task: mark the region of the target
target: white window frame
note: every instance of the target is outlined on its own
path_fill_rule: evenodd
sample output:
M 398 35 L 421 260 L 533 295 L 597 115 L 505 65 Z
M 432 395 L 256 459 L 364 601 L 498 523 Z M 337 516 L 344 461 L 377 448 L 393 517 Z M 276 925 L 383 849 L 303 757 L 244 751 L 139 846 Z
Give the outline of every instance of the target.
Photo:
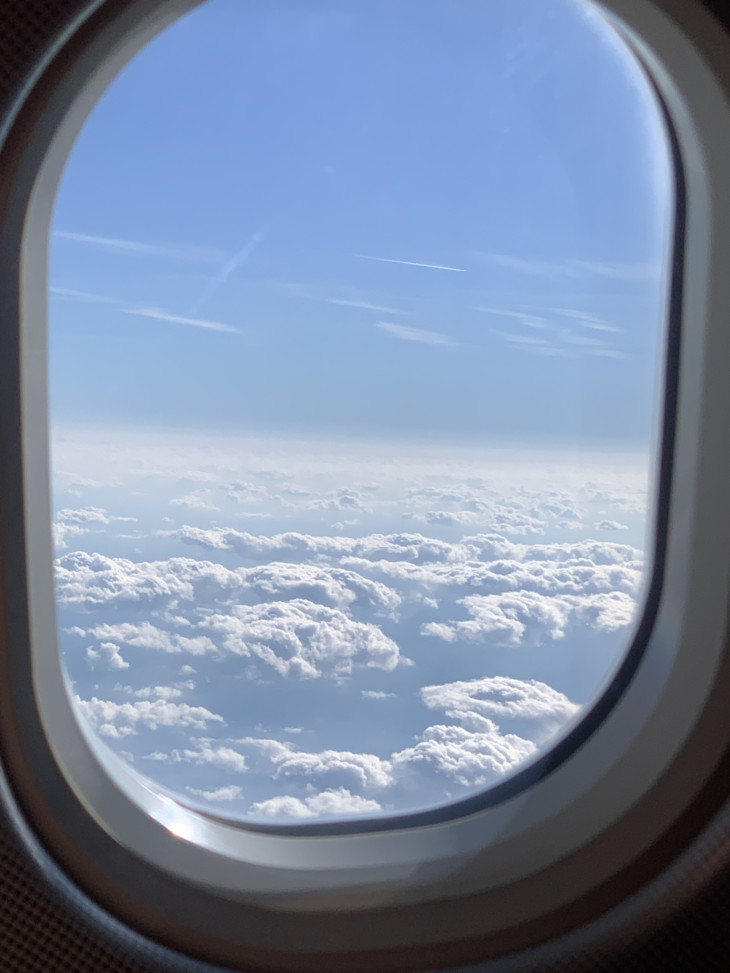
M 730 219 L 730 43 L 699 4 L 685 0 L 604 0 L 603 7 L 638 54 L 657 88 L 676 140 L 677 213 L 668 374 L 669 388 L 655 575 L 625 677 L 567 739 L 526 772 L 530 780 L 449 811 L 363 825 L 278 830 L 237 825 L 185 807 L 151 787 L 81 727 L 66 691 L 57 644 L 50 522 L 46 356 L 47 248 L 52 206 L 63 165 L 86 116 L 112 78 L 147 40 L 195 3 L 190 0 L 97 1 L 47 53 L 0 138 L 0 327 L 2 334 L 0 369 L 0 554 L 4 568 L 0 596 L 0 749 L 20 815 L 78 885 L 110 912 L 155 939 L 190 955 L 238 967 L 339 971 L 428 968 L 533 950 L 563 935 L 607 935 L 605 913 L 614 908 L 614 923 L 637 921 L 642 909 L 625 901 L 668 867 L 682 869 L 675 842 L 688 849 L 730 793 L 706 787 L 730 752 L 728 618 L 730 583 Z

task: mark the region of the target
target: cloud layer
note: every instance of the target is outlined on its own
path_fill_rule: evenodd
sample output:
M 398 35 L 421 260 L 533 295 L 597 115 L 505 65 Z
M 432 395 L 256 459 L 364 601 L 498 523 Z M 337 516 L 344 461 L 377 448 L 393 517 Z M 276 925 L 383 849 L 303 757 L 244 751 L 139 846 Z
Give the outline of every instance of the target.
M 291 460 L 296 452 L 249 457 L 247 467 L 226 469 L 223 456 L 195 459 L 196 471 L 181 479 L 163 445 L 147 460 L 121 451 L 105 472 L 80 468 L 61 481 L 56 528 L 56 585 L 62 654 L 81 716 L 106 742 L 147 777 L 193 804 L 240 817 L 272 822 L 394 814 L 457 800 L 498 782 L 534 758 L 576 719 L 629 641 L 646 569 L 640 547 L 614 539 L 635 539 L 646 496 L 645 484 L 623 471 L 621 477 L 540 476 L 492 463 L 488 474 L 466 466 L 351 457 L 344 476 L 341 457 Z M 157 500 L 138 505 L 133 498 L 150 495 L 152 483 Z

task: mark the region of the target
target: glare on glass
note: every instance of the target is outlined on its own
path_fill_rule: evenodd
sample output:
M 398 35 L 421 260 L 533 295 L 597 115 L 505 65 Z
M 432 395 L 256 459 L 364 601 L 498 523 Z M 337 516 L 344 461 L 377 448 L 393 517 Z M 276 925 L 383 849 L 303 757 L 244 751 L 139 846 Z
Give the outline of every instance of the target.
M 634 57 L 594 7 L 577 0 L 365 0 L 312 2 L 212 0 L 178 21 L 137 56 L 102 97 L 77 141 L 59 190 L 51 243 L 50 372 L 59 643 L 79 717 L 142 775 L 182 801 L 244 820 L 283 824 L 394 815 L 452 804 L 509 779 L 574 726 L 616 671 L 632 639 L 647 579 L 672 207 L 668 145 L 654 94 Z

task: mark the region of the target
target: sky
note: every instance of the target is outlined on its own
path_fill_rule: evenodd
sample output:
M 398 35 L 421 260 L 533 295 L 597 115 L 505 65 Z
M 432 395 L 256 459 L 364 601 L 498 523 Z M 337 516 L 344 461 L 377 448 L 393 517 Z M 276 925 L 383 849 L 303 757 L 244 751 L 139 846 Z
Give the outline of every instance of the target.
M 273 823 L 396 813 L 451 802 L 500 780 L 557 738 L 605 684 L 629 642 L 646 580 L 673 200 L 667 140 L 652 91 L 624 44 L 593 7 L 576 0 L 322 0 L 208 0 L 140 51 L 102 96 L 78 138 L 59 187 L 50 239 L 49 365 L 60 647 L 79 711 L 100 736 L 146 776 L 195 804 Z

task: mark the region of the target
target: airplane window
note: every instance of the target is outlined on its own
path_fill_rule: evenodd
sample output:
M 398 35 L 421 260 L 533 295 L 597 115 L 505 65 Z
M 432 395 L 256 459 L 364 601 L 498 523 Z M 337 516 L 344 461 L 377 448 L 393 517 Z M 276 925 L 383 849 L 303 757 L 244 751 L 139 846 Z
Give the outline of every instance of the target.
M 331 971 L 511 968 L 633 967 L 620 945 L 657 926 L 721 873 L 727 860 L 730 536 L 728 416 L 730 62 L 718 24 L 696 0 L 453 3 L 143 0 L 11 2 L 9 81 L 0 85 L 0 578 L 0 851 L 29 864 L 29 898 L 9 871 L 7 902 L 31 902 L 46 887 L 71 922 L 147 967 Z
M 633 638 L 651 568 L 653 506 L 673 198 L 668 140 L 654 91 L 629 49 L 592 5 L 577 0 L 255 3 L 211 0 L 175 23 L 138 54 L 102 97 L 77 140 L 58 191 L 50 245 L 50 373 L 56 592 L 61 655 L 79 717 L 139 774 L 190 805 L 254 823 L 283 824 L 382 817 L 450 805 L 507 781 L 573 728 L 618 672 Z

